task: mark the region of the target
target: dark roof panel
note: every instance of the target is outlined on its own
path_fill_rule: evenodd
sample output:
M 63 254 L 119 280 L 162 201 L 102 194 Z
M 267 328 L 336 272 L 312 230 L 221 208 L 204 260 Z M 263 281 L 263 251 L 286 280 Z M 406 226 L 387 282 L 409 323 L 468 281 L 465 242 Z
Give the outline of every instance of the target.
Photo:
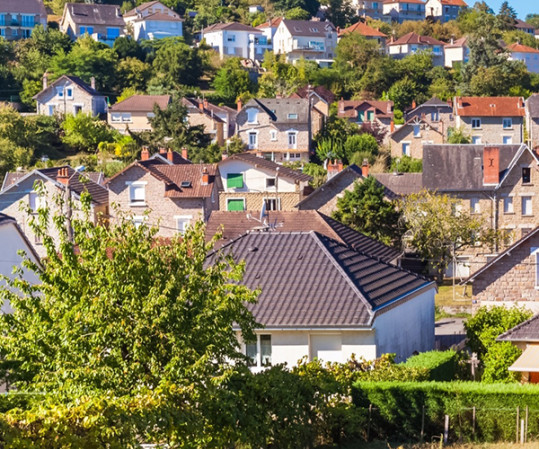
M 500 335 L 497 339 L 499 341 L 528 342 L 539 342 L 539 313 L 530 319 L 516 326 L 504 333 Z

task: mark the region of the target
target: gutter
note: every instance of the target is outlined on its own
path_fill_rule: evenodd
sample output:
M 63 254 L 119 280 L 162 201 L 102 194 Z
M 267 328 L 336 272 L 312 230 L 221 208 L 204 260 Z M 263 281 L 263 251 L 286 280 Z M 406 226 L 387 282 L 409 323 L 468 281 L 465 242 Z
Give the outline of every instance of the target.
M 379 311 L 388 307 L 396 303 L 401 301 L 407 297 L 411 295 L 415 295 L 418 292 L 422 290 L 426 290 L 428 286 L 429 287 L 434 284 L 435 286 L 435 284 L 434 280 L 428 283 L 417 288 L 398 297 L 372 310 L 375 314 L 376 315 Z

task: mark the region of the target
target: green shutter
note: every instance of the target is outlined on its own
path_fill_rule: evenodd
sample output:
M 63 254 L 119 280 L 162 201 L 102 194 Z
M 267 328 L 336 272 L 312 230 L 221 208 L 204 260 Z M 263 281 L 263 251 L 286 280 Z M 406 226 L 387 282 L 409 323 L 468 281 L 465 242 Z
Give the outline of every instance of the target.
M 367 111 L 367 118 L 368 116 L 367 120 L 370 122 L 372 122 L 374 118 L 374 111 Z
M 358 122 L 362 123 L 364 120 L 364 111 L 359 111 L 358 114 Z
M 227 188 L 243 188 L 243 174 L 239 173 L 239 174 L 230 173 L 228 174 L 227 175 Z
M 244 209 L 244 200 L 242 199 L 229 199 L 227 203 L 227 210 L 230 211 L 243 211 Z

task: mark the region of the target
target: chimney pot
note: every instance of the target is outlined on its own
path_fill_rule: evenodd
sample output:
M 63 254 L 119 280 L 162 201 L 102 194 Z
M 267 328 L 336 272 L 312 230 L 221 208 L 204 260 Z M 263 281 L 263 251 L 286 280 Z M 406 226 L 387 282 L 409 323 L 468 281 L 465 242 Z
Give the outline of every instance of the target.
M 206 167 L 204 167 L 202 173 L 202 180 L 201 184 L 204 185 L 209 185 L 209 175 L 208 171 Z
M 203 103 L 204 108 L 207 109 L 208 109 L 209 102 L 208 101 L 206 98 L 204 98 Z
M 143 147 L 142 151 L 141 152 L 141 160 L 144 161 L 145 161 L 149 159 L 149 151 L 147 147 Z
M 412 102 L 412 109 L 415 109 L 417 106 L 415 98 Z
M 221 160 L 226 160 L 228 158 L 228 154 L 225 152 L 223 152 L 221 156 Z
M 187 147 L 186 149 L 185 147 L 181 149 L 181 154 L 182 158 L 187 160 L 188 158 L 188 152 Z
M 237 104 L 237 110 L 238 112 L 242 110 L 243 106 L 242 101 L 241 99 L 238 99 Z
M 57 181 L 63 183 L 61 184 L 67 185 L 68 183 L 69 177 L 69 173 L 67 167 L 63 167 L 58 170 L 57 179 Z
M 161 147 L 159 148 L 159 152 L 162 156 L 162 154 L 166 154 L 167 150 L 163 147 Z
M 363 178 L 364 177 L 368 177 L 369 175 L 369 169 L 370 165 L 369 164 L 368 159 L 365 158 L 363 161 L 361 169 Z
M 96 82 L 95 77 L 92 76 L 90 80 L 91 86 L 91 88 L 95 90 L 96 88 Z
M 171 162 L 173 162 L 174 158 L 173 153 L 171 149 L 169 149 L 167 153 L 167 160 Z
M 327 169 L 327 176 L 328 180 L 332 178 L 343 170 L 343 164 L 341 160 L 334 160 L 329 162 Z
M 201 111 L 205 110 L 204 109 L 204 105 L 203 101 L 199 99 L 198 102 L 198 106 Z
M 483 185 L 497 185 L 499 182 L 499 147 L 484 147 L 483 154 Z

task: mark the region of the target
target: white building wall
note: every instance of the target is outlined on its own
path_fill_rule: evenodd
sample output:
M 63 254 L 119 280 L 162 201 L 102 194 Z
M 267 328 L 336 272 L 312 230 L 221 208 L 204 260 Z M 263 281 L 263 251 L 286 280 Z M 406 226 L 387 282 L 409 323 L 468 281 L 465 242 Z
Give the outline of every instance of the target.
M 376 339 L 377 357 L 387 353 L 396 353 L 396 361 L 404 361 L 415 351 L 422 352 L 434 349 L 435 344 L 434 323 L 434 298 L 436 291 L 434 284 L 430 289 L 386 312 L 379 315 L 375 318 L 374 325 Z
M 247 192 L 251 191 L 258 192 L 277 192 L 274 187 L 266 188 L 266 178 L 276 178 L 276 173 L 265 171 L 259 168 L 255 168 L 251 165 L 242 161 L 232 160 L 220 162 L 219 169 L 223 185 L 225 191 Z M 227 175 L 230 173 L 244 173 L 244 189 L 227 189 Z M 279 176 L 277 183 L 277 190 L 282 193 L 291 192 L 296 192 L 296 185 L 294 181 Z

